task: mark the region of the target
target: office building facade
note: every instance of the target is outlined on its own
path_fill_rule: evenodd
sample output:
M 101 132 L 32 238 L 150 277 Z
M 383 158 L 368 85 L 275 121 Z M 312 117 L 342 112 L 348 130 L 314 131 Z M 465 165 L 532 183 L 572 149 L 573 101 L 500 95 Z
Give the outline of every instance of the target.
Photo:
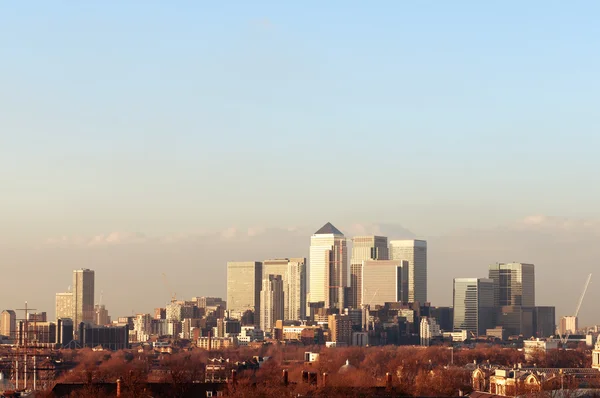
M 284 284 L 281 275 L 269 275 L 262 281 L 262 288 L 260 296 L 261 307 L 260 316 L 260 328 L 264 331 L 271 331 L 278 320 L 283 321 L 284 315 L 284 306 L 285 302 L 284 297 Z
M 298 320 L 305 319 L 306 315 L 306 287 L 307 283 L 306 278 L 306 258 L 287 258 L 283 259 L 263 260 L 263 265 L 262 278 L 265 279 L 270 275 L 280 275 L 283 281 L 285 305 L 284 312 L 284 320 Z
M 254 312 L 254 318 L 257 325 L 260 319 L 260 293 L 262 285 L 262 262 L 227 262 L 227 308 L 231 316 L 240 317 L 245 312 L 249 310 Z
M 343 309 L 345 305 L 345 295 L 348 285 L 348 267 L 347 244 L 346 239 L 341 231 L 334 227 L 331 223 L 327 223 L 311 237 L 310 254 L 310 302 L 313 303 L 323 302 L 326 308 L 332 308 Z
M 367 305 L 371 306 L 379 305 L 383 306 L 387 302 L 401 302 L 407 298 L 408 276 L 408 261 L 404 260 L 367 260 L 362 262 L 361 293 L 362 300 L 359 305 Z
M 498 310 L 497 325 L 505 329 L 509 335 L 517 336 L 521 335 L 526 338 L 531 338 L 534 334 L 535 290 L 535 273 L 533 264 L 521 263 L 497 263 L 489 266 L 489 278 L 494 281 L 494 302 Z
M 73 270 L 72 298 L 73 302 L 73 322 L 77 325 L 82 322 L 94 323 L 95 312 L 94 309 L 95 301 L 94 303 L 95 271 L 88 269 Z
M 389 245 L 389 255 L 391 260 L 407 260 L 409 265 L 408 270 L 408 301 L 423 304 L 427 302 L 427 242 L 423 240 L 392 240 Z
M 476 336 L 485 335 L 487 329 L 494 327 L 495 321 L 494 317 L 495 313 L 494 298 L 494 280 L 481 278 L 454 278 L 453 301 L 454 331 L 466 331 Z
M 350 293 L 348 299 L 348 305 L 352 308 L 359 308 L 362 301 L 362 271 L 363 261 L 368 260 L 389 260 L 388 238 L 381 236 L 357 236 L 352 239 L 352 252 L 350 263 Z
M 306 320 L 307 279 L 306 270 L 306 258 L 289 258 L 286 279 L 284 282 L 284 297 L 286 305 L 285 308 L 285 316 L 286 320 Z
M 13 340 L 16 336 L 17 332 L 17 323 L 16 314 L 14 310 L 3 310 L 0 316 L 0 335 L 6 336 Z
M 56 293 L 56 319 L 67 319 L 65 318 L 73 319 L 74 315 L 73 308 L 74 308 L 73 301 L 73 292 L 68 292 L 66 293 Z

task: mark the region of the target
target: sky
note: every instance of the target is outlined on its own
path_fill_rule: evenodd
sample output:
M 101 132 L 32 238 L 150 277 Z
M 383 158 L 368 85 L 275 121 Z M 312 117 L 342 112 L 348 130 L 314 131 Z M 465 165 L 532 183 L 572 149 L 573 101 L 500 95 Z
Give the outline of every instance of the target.
M 486 276 L 488 263 L 536 260 L 538 301 L 572 312 L 588 273 L 596 268 L 600 186 L 594 183 L 599 169 L 600 123 L 597 108 L 600 98 L 600 26 L 597 22 L 600 4 L 594 1 L 414 2 L 382 1 L 368 5 L 362 1 L 294 2 L 266 1 L 193 2 L 132 1 L 4 3 L 0 7 L 0 267 L 4 288 L 0 293 L 0 306 L 12 308 L 27 300 L 53 313 L 53 293 L 67 289 L 72 268 L 96 268 L 98 287 L 113 315 L 150 310 L 169 298 L 159 275 L 166 270 L 180 295 L 225 294 L 224 268 L 227 260 L 307 255 L 310 234 L 330 220 L 347 234 L 387 229 L 393 237 L 416 236 L 430 241 L 429 288 L 434 304 L 451 305 L 451 277 Z M 600 323 L 594 308 L 583 306 L 582 320 Z M 589 303 L 600 298 L 591 288 Z

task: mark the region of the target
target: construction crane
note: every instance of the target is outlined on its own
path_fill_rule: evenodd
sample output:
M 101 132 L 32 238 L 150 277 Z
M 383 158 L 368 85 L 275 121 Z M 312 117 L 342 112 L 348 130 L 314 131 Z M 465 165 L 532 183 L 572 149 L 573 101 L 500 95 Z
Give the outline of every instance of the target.
M 576 310 L 574 316 L 575 320 L 577 317 L 579 312 L 586 293 L 591 280 L 592 274 L 590 273 L 587 279 L 577 305 Z M 570 329 L 565 331 L 567 332 L 566 333 L 564 337 L 560 332 L 560 327 L 559 330 L 559 334 L 560 340 L 563 346 L 565 346 L 572 331 Z
M 168 292 L 171 297 L 171 303 L 173 303 L 177 301 L 176 294 L 173 289 L 172 289 L 166 274 L 164 273 L 162 273 L 163 280 L 166 288 Z

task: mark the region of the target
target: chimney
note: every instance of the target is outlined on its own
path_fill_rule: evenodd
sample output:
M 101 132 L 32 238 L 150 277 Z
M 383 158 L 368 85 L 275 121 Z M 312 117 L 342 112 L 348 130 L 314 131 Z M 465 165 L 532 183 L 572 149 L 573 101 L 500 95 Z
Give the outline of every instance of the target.
M 385 376 L 386 384 L 386 388 L 392 388 L 392 374 L 388 372 L 387 372 Z
M 327 385 L 328 373 L 326 372 L 324 372 L 322 376 L 322 386 L 325 387 Z
M 288 371 L 287 369 L 283 369 L 282 373 L 283 381 L 284 386 L 288 386 Z
M 233 385 L 235 385 L 237 381 L 237 372 L 234 368 L 231 372 L 231 381 Z
M 522 369 L 522 363 L 518 363 L 518 369 Z
M 210 329 L 208 332 L 208 340 L 207 351 L 211 351 L 212 334 L 212 332 Z
M 463 391 L 459 389 L 458 394 L 459 397 L 463 397 L 464 396 L 464 392 Z
M 118 378 L 116 382 L 117 386 L 116 387 L 116 397 L 120 397 L 121 395 L 121 378 Z

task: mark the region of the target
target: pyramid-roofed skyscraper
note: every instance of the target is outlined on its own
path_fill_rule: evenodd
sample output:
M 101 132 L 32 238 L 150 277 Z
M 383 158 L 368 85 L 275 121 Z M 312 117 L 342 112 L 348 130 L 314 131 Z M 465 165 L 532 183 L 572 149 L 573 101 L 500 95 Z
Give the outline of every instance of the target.
M 329 222 L 315 232 L 311 238 L 309 263 L 310 275 L 310 303 L 323 302 L 326 308 L 334 308 L 343 309 L 345 305 L 345 292 L 348 285 L 348 264 L 346 239 L 343 233 Z

